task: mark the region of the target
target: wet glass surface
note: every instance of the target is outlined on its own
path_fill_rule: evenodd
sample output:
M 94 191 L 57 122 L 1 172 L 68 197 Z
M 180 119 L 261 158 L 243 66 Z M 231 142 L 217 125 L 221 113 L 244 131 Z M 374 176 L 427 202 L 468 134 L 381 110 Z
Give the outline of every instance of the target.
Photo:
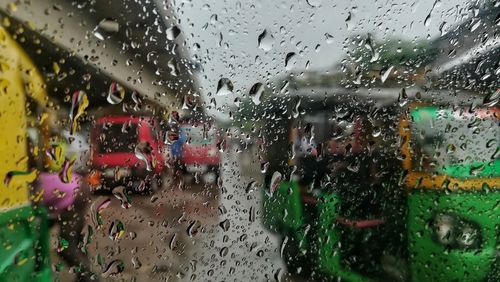
M 0 211 L 0 281 L 456 281 L 499 281 L 500 122 L 499 50 L 500 2 L 491 0 L 351 1 L 302 0 L 285 1 L 153 0 L 0 0 Z

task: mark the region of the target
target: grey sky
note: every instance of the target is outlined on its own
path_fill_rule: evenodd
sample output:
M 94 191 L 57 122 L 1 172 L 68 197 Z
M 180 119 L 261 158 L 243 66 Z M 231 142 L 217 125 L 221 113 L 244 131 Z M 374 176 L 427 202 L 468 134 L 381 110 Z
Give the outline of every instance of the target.
M 176 3 L 177 13 L 192 56 L 197 55 L 203 62 L 204 71 L 199 75 L 203 94 L 217 99 L 218 110 L 212 113 L 219 117 L 226 115 L 229 110 L 222 106 L 231 105 L 236 96 L 245 95 L 255 82 L 265 82 L 286 73 L 285 58 L 287 53 L 296 52 L 294 70 L 303 70 L 309 60 L 309 69 L 326 69 L 341 59 L 347 51 L 343 49 L 343 41 L 350 36 L 369 32 L 378 38 L 398 37 L 408 39 L 429 39 L 440 35 L 439 27 L 445 22 L 445 29 L 464 20 L 465 9 L 470 2 L 465 0 L 444 1 L 434 4 L 435 0 L 383 1 L 345 1 L 309 0 L 313 7 L 305 0 L 261 1 L 250 0 L 230 1 L 211 0 L 207 1 L 180 1 Z M 233 80 L 235 89 L 233 95 L 215 96 L 217 83 L 222 76 Z M 273 36 L 273 48 L 267 51 L 258 48 L 258 36 L 265 30 Z M 432 9 L 431 19 L 427 26 L 423 22 Z M 326 33 L 334 37 L 326 41 Z M 346 22 L 350 14 L 351 21 Z

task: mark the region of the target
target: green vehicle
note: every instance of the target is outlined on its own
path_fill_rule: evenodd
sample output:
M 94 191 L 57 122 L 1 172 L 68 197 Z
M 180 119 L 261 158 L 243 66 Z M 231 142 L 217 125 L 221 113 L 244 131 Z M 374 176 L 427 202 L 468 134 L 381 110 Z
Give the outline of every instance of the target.
M 309 188 L 299 176 L 285 180 L 275 173 L 268 180 L 264 204 L 264 222 L 267 227 L 283 235 L 282 254 L 291 271 L 324 278 L 352 281 L 391 280 L 408 281 L 436 280 L 449 281 L 498 281 L 500 197 L 499 186 L 500 131 L 498 107 L 483 106 L 472 108 L 470 104 L 451 105 L 451 103 L 435 104 L 413 103 L 397 118 L 400 143 L 388 137 L 386 142 L 374 145 L 373 130 L 368 127 L 358 133 L 352 131 L 349 136 L 358 136 L 359 148 L 371 144 L 371 149 L 358 149 L 328 160 L 327 165 L 358 162 L 358 169 L 331 169 L 328 181 L 316 182 Z M 391 157 L 390 142 L 398 143 L 401 158 L 397 160 Z M 371 159 L 382 159 L 378 166 L 368 165 Z M 376 175 L 383 175 L 377 185 Z M 350 143 L 356 143 L 356 138 L 351 138 Z M 398 169 L 389 164 L 398 163 Z M 308 162 L 307 167 L 314 169 Z
M 411 255 L 409 264 L 412 280 L 434 280 L 449 281 L 460 280 L 479 281 L 483 280 L 498 281 L 499 246 L 500 191 L 498 190 L 500 183 L 500 126 L 499 122 L 500 111 L 498 107 L 479 107 L 471 110 L 470 106 L 440 107 L 436 105 L 414 104 L 409 108 L 409 115 L 401 118 L 400 131 L 403 140 L 402 151 L 404 156 L 403 165 L 406 173 L 404 182 L 408 192 L 407 200 L 408 210 L 408 249 Z
M 349 278 L 364 275 L 368 277 L 391 278 L 402 274 L 386 273 L 392 271 L 383 269 L 380 260 L 396 260 L 388 255 L 404 256 L 402 230 L 404 210 L 404 196 L 398 185 L 399 162 L 396 158 L 397 125 L 400 109 L 394 105 L 398 95 L 398 89 L 387 89 L 375 99 L 368 90 L 348 93 L 346 89 L 335 89 L 327 96 L 302 98 L 301 104 L 304 114 L 293 119 L 289 124 L 285 135 L 288 144 L 274 145 L 281 148 L 291 148 L 287 165 L 271 164 L 266 179 L 267 190 L 264 195 L 264 224 L 270 229 L 281 234 L 283 238 L 282 253 L 290 272 L 315 276 L 340 277 Z

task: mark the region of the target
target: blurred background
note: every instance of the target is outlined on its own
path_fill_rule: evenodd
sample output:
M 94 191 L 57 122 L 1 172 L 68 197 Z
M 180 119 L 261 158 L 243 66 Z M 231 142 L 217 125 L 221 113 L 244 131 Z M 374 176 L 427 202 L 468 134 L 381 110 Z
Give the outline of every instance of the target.
M 416 281 L 424 279 L 454 281 L 498 281 L 499 237 L 499 131 L 498 38 L 500 7 L 499 1 L 332 1 L 310 0 L 291 1 L 51 0 L 0 0 L 0 148 L 4 195 L 0 199 L 3 246 L 0 250 L 0 279 L 54 281 L 228 281 L 368 281 Z

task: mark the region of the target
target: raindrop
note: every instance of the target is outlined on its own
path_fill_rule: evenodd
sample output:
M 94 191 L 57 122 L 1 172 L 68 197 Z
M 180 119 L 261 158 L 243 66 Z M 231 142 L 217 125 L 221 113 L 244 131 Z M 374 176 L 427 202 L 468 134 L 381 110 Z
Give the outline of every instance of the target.
M 78 125 L 78 120 L 83 114 L 85 110 L 88 106 L 89 105 L 89 101 L 87 95 L 84 91 L 75 91 L 72 97 L 72 103 L 70 111 L 69 116 L 71 123 L 70 134 L 72 135 L 76 132 Z
M 115 82 L 112 82 L 110 86 L 108 92 L 107 99 L 108 103 L 113 104 L 113 105 L 118 104 L 122 102 L 125 96 L 125 89 L 119 84 Z
M 192 238 L 193 237 L 200 232 L 199 231 L 199 230 L 201 226 L 200 222 L 196 220 L 195 220 L 188 226 L 187 231 L 188 236 Z
M 221 78 L 218 82 L 216 94 L 221 96 L 224 95 L 233 94 L 233 92 L 232 92 L 234 88 L 233 84 L 231 80 L 227 78 Z
M 295 56 L 296 58 L 296 53 L 294 52 L 290 52 L 286 55 L 285 60 L 285 66 L 286 70 L 291 70 L 294 66 L 296 62 Z
M 334 36 L 330 35 L 329 33 L 325 33 L 324 36 L 325 36 L 325 40 L 327 44 L 332 44 L 334 41 Z
M 264 173 L 262 174 L 266 173 L 270 165 L 270 163 L 268 162 L 264 162 L 266 163 L 261 163 L 261 173 Z
M 58 238 L 57 248 L 56 252 L 60 253 L 69 247 L 69 242 L 65 238 L 61 237 Z
M 481 20 L 478 20 L 471 26 L 470 31 L 472 32 L 476 30 L 480 25 L 481 24 Z
M 486 146 L 486 148 L 490 148 L 495 145 L 497 144 L 497 140 L 495 139 L 489 139 L 491 140 L 487 141 Z
M 312 7 L 316 7 L 320 6 L 320 5 L 322 1 L 323 0 L 306 0 L 307 4 Z
M 371 57 L 370 62 L 374 62 L 378 60 L 379 58 L 379 53 L 375 50 L 377 49 L 373 46 L 373 42 L 370 34 L 369 33 L 365 41 L 365 48 L 366 48 L 370 51 Z
M 449 154 L 451 154 L 455 152 L 456 150 L 456 146 L 453 144 L 449 144 L 447 147 L 446 152 Z
M 142 103 L 142 99 L 140 95 L 140 94 L 135 91 L 133 91 L 131 96 L 134 103 L 134 111 L 139 111 L 141 109 Z
M 261 83 L 255 83 L 251 88 L 249 92 L 249 96 L 251 97 L 252 101 L 255 105 L 259 105 L 261 103 L 262 99 L 262 95 L 264 92 L 265 88 L 263 84 Z
M 431 11 L 426 17 L 424 21 L 424 24 L 427 28 L 430 24 L 431 20 Z
M 168 40 L 175 40 L 180 33 L 181 31 L 178 27 L 174 25 L 166 30 L 166 36 Z
M 258 48 L 259 48 L 267 52 L 268 51 L 270 51 L 273 47 L 274 38 L 271 33 L 270 33 L 265 29 L 258 37 Z
M 177 77 L 178 76 L 180 72 L 177 64 L 174 58 L 171 58 L 167 63 L 167 65 L 170 70 L 170 74 L 175 77 Z
M 482 165 L 471 166 L 470 171 L 470 175 L 475 176 L 476 176 L 482 172 L 485 168 L 486 166 L 484 164 L 480 164 Z
M 227 219 L 219 223 L 219 225 L 223 230 L 223 231 L 227 232 L 230 228 L 230 223 L 229 219 Z
M 11 182 L 13 178 L 20 177 L 22 176 L 23 178 L 32 179 L 34 180 L 37 174 L 37 171 L 35 170 L 33 171 L 27 171 L 29 172 L 23 171 L 11 171 L 7 173 L 4 179 L 4 185 L 8 187 L 9 183 Z
M 229 252 L 229 249 L 227 247 L 223 247 L 220 251 L 220 255 L 221 257 L 225 257 Z
M 87 225 L 86 228 L 83 229 L 82 232 L 83 241 L 81 247 L 82 252 L 86 254 L 88 250 L 87 249 L 88 244 L 92 241 L 93 235 L 94 234 L 93 229 L 90 225 Z
M 138 257 L 134 256 L 135 257 L 132 257 L 131 261 L 133 265 L 134 269 L 138 269 L 141 268 L 142 264 Z
M 150 158 L 147 157 L 146 150 L 151 151 L 149 144 L 145 143 L 140 143 L 142 144 L 138 144 L 135 148 L 134 151 L 136 158 L 143 162 L 145 164 L 147 172 L 148 171 L 152 171 L 152 166 Z
M 177 245 L 177 233 L 175 233 L 172 237 L 170 241 L 169 246 L 170 250 L 172 250 L 176 249 Z
M 270 191 L 271 195 L 277 190 L 279 186 L 282 179 L 282 174 L 279 172 L 277 171 L 273 173 L 270 184 Z
M 381 135 L 382 131 L 382 129 L 378 127 L 375 127 L 372 132 L 372 136 L 375 138 L 379 137 Z
M 256 181 L 251 181 L 247 186 L 245 190 L 246 193 L 250 193 L 256 190 L 257 185 L 258 185 Z
M 401 107 L 405 106 L 408 102 L 408 96 L 406 92 L 405 88 L 402 88 L 402 89 L 398 97 L 398 102 L 400 107 Z
M 124 228 L 124 224 L 120 221 L 118 220 L 114 220 L 116 221 L 113 221 L 109 229 L 109 234 L 108 236 L 111 240 L 116 241 L 122 237 L 124 237 L 123 236 L 125 232 Z
M 352 26 L 351 19 L 352 21 L 352 16 L 351 12 L 348 12 L 348 15 L 346 19 L 345 20 L 346 26 L 348 30 L 352 30 Z
M 240 107 L 241 103 L 241 98 L 238 97 L 233 100 L 235 101 L 233 101 L 236 107 Z M 215 108 L 215 103 L 214 106 Z
M 439 28 L 440 34 L 440 36 L 444 36 L 448 31 L 447 32 L 448 26 L 447 22 L 442 22 Z
M 249 211 L 249 220 L 250 222 L 254 222 L 255 220 L 255 208 L 252 206 Z
M 492 107 L 499 103 L 500 97 L 500 89 L 498 89 L 494 92 L 492 92 L 487 95 L 484 99 L 483 101 L 484 105 L 488 107 Z
M 103 223 L 102 218 L 102 212 L 109 206 L 111 202 L 110 198 L 106 198 L 98 204 L 95 203 L 99 203 L 97 201 L 92 204 L 91 207 L 92 219 L 94 223 L 97 227 L 100 227 L 102 224 Z
M 108 265 L 106 269 L 102 274 L 102 277 L 107 278 L 114 276 L 124 271 L 125 267 L 125 265 L 123 261 L 121 260 L 115 260 L 108 264 Z
M 63 163 L 63 168 L 59 175 L 60 180 L 64 183 L 70 183 L 72 179 L 72 168 L 75 161 L 75 159 L 70 160 L 66 159 L 65 159 Z
M 112 191 L 112 194 L 119 200 L 120 200 L 122 208 L 127 209 L 131 207 L 131 200 L 130 196 L 126 193 L 125 189 L 127 189 L 123 186 L 117 186 L 119 187 L 115 187 Z
M 293 118 L 297 118 L 300 114 L 300 109 L 301 99 L 299 96 L 296 101 L 294 106 L 292 110 L 292 114 Z
M 93 32 L 94 36 L 100 40 L 103 40 L 112 36 L 110 35 L 119 31 L 119 24 L 117 20 L 109 18 L 106 19 L 104 19 L 94 28 Z
M 182 110 L 183 109 L 193 109 L 195 105 L 193 97 L 190 95 L 185 95 L 183 98 Z
M 380 79 L 383 84 L 386 81 L 394 67 L 395 66 L 391 66 L 388 68 L 383 68 L 381 69 L 379 75 L 380 73 Z

